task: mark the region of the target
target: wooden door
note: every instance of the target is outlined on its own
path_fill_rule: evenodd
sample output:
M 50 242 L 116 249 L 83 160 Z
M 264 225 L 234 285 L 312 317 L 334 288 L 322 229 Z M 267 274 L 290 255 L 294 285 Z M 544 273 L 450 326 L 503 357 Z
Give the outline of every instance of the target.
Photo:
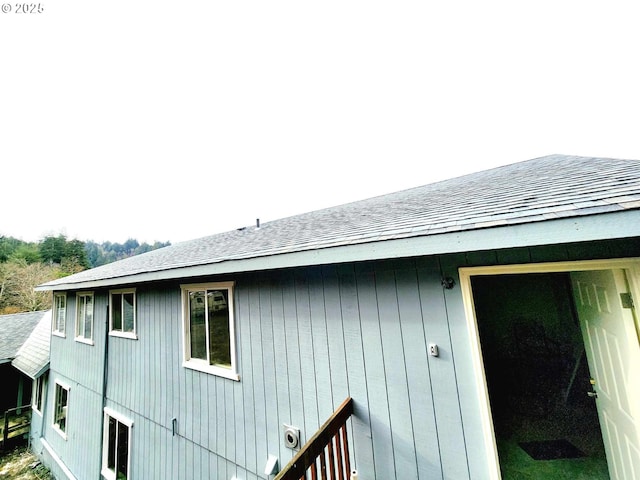
M 628 297 L 620 297 L 627 293 L 627 284 L 624 271 L 619 270 L 575 272 L 571 274 L 574 298 L 581 326 L 589 368 L 594 382 L 595 397 L 611 480 L 632 480 L 640 478 L 640 347 L 633 309 L 629 308 Z

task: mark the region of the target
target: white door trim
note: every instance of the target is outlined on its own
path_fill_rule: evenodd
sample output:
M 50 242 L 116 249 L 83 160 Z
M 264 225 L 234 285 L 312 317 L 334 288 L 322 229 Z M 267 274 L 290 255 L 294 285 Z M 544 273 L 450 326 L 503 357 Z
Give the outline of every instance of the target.
M 511 274 L 552 273 L 593 270 L 623 269 L 628 271 L 629 287 L 636 302 L 640 304 L 640 258 L 626 258 L 622 259 L 614 259 L 524 264 L 469 267 L 462 267 L 458 270 L 467 326 L 471 343 L 471 355 L 476 382 L 482 427 L 486 450 L 489 479 L 494 480 L 501 480 L 500 466 L 490 405 L 483 359 L 480 346 L 480 342 L 471 283 L 471 278 L 475 276 Z M 636 316 L 636 330 L 640 333 L 640 326 Z

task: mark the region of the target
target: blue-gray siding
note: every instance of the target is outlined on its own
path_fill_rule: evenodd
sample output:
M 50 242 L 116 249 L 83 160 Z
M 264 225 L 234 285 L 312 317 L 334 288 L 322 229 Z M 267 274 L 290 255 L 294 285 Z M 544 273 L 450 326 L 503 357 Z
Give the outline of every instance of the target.
M 284 466 L 293 455 L 282 443 L 282 423 L 300 427 L 303 440 L 309 439 L 348 394 L 355 400 L 355 414 L 349 425 L 355 466 L 365 479 L 482 479 L 488 471 L 467 327 L 459 286 L 447 291 L 440 284 L 443 275 L 457 279 L 459 266 L 531 262 L 639 255 L 637 240 L 599 244 L 484 252 L 471 254 L 296 269 L 198 280 L 206 281 L 235 280 L 236 346 L 241 381 L 235 382 L 182 367 L 182 331 L 180 290 L 178 282 L 137 286 L 137 340 L 108 337 L 108 382 L 106 406 L 133 420 L 131 478 L 240 479 L 266 478 L 262 473 L 268 454 L 276 455 Z M 107 291 L 96 291 L 94 347 L 73 341 L 73 296 L 70 292 L 66 339 L 53 337 L 45 439 L 78 478 L 98 478 L 100 470 L 104 341 Z M 50 428 L 55 378 L 70 385 L 68 440 L 64 440 Z M 440 346 L 440 357 L 428 356 L 427 344 L 434 342 Z M 177 435 L 172 434 L 172 418 L 177 418 Z

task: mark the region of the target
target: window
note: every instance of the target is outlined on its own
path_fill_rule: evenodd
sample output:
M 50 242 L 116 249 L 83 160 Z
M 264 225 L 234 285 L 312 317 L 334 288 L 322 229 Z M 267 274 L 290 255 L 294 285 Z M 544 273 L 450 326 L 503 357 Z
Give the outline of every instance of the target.
M 54 411 L 54 428 L 66 438 L 68 411 L 69 388 L 58 383 L 56 383 Z
M 124 480 L 128 478 L 131 436 L 130 432 L 133 424 L 116 413 L 105 407 L 104 422 L 103 455 L 102 468 L 102 475 L 109 480 Z
M 66 293 L 54 293 L 53 311 L 53 315 L 52 330 L 53 334 L 64 337 L 65 335 L 66 306 Z
M 33 384 L 32 405 L 33 409 L 34 409 L 40 413 L 42 413 L 43 401 L 46 394 L 46 374 L 43 374 L 34 380 Z
M 233 282 L 225 282 L 182 286 L 183 308 L 184 354 L 184 366 L 236 380 L 240 379 L 237 373 L 235 357 L 235 343 L 233 309 Z
M 88 293 L 85 292 L 76 294 L 76 340 L 88 343 L 93 344 L 93 310 L 94 298 L 93 293 Z
M 110 292 L 110 334 L 117 336 L 132 338 L 136 339 L 136 308 L 135 289 L 128 289 L 126 290 L 115 290 Z

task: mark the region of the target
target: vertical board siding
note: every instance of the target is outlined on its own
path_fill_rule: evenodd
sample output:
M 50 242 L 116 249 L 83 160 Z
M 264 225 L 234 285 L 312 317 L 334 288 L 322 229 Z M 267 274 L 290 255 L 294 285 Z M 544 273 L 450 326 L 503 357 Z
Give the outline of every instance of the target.
M 451 340 L 451 353 L 454 362 L 461 420 L 464 433 L 464 442 L 458 447 L 467 449 L 468 454 L 467 459 L 468 474 L 470 478 L 481 478 L 488 470 L 488 451 L 484 441 L 478 392 L 470 345 L 473 340 L 469 336 L 468 326 L 459 287 L 444 291 L 446 306 L 447 323 Z M 466 259 L 461 256 L 454 255 L 441 259 L 441 266 L 443 275 L 453 278 L 456 284 L 459 285 L 458 268 L 466 263 Z
M 440 283 L 442 277 L 436 263 L 422 263 L 418 271 L 419 289 L 423 310 L 428 319 L 425 323 L 426 344 L 434 343 L 439 347 L 439 357 L 429 357 L 429 367 L 432 389 L 432 398 L 439 444 L 440 460 L 443 478 L 469 479 L 466 446 L 459 399 L 460 393 L 458 386 L 458 370 L 464 369 L 458 366 L 457 350 L 468 350 L 466 339 L 458 340 L 459 344 L 454 344 L 456 339 L 452 338 L 449 320 L 451 315 L 449 304 L 446 304 L 446 295 L 442 292 L 455 292 L 451 294 L 460 296 L 460 290 L 444 290 Z M 464 315 L 455 317 L 463 324 L 467 323 Z M 465 368 L 471 373 L 472 368 Z
M 267 452 L 278 456 L 279 451 L 280 437 L 278 389 L 276 373 L 276 339 L 274 335 L 274 319 L 273 315 L 274 303 L 272 297 L 271 285 L 267 277 L 260 276 L 260 317 L 262 341 L 263 368 L 265 408 L 265 428 Z M 266 456 L 258 459 L 258 468 L 265 464 Z
M 236 463 L 239 465 L 246 465 L 247 452 L 246 431 L 246 427 L 244 423 L 245 416 L 242 385 L 238 383 L 233 385 L 233 409 L 235 429 L 235 439 L 229 439 L 229 441 L 235 440 Z
M 375 472 L 376 476 L 383 478 L 395 478 L 394 455 L 392 433 L 388 426 L 390 421 L 389 402 L 389 394 L 385 377 L 385 363 L 379 313 L 379 305 L 376 296 L 375 276 L 372 267 L 357 270 L 357 290 L 359 321 L 361 328 L 361 339 L 363 351 L 363 364 L 365 371 L 364 379 L 372 392 L 368 399 L 368 405 Z M 395 375 L 398 371 L 398 365 L 387 365 Z
M 99 434 L 102 421 L 102 404 L 100 395 L 56 371 L 51 369 L 47 389 L 46 409 L 43 421 L 43 429 L 45 438 L 63 463 L 80 478 L 92 478 L 100 468 L 100 455 L 102 439 Z M 66 438 L 53 428 L 53 423 L 55 404 L 55 389 L 56 382 L 69 387 L 66 432 Z M 84 448 L 76 448 L 80 444 Z
M 640 242 L 628 240 L 606 243 L 525 248 L 382 262 L 346 264 L 239 275 L 232 278 L 203 278 L 196 281 L 235 280 L 236 355 L 241 380 L 237 382 L 183 367 L 183 336 L 181 294 L 179 282 L 137 286 L 137 340 L 106 336 L 108 291 L 95 291 L 94 346 L 75 342 L 75 293 L 69 293 L 66 338 L 51 338 L 51 368 L 42 427 L 44 437 L 67 467 L 79 478 L 99 477 L 102 447 L 104 348 L 108 341 L 108 383 L 105 404 L 134 422 L 131 433 L 131 478 L 231 479 L 232 475 L 247 480 L 265 478 L 263 471 L 268 454 L 277 455 L 282 468 L 295 453 L 283 446 L 283 424 L 300 427 L 303 441 L 309 438 L 347 396 L 354 398 L 354 414 L 348 424 L 353 467 L 366 479 L 483 479 L 489 470 L 468 327 L 457 272 L 461 266 L 540 262 L 640 254 Z M 56 378 L 70 386 L 68 437 L 65 441 L 52 427 Z M 457 282 L 451 290 L 442 289 L 441 278 L 448 275 Z M 428 356 L 428 343 L 439 345 L 440 357 Z M 171 419 L 178 419 L 174 436 Z
M 75 293 L 71 292 L 67 295 L 66 337 L 51 336 L 50 367 L 43 415 L 41 421 L 41 431 L 43 436 L 66 467 L 75 473 L 78 478 L 95 478 L 99 472 L 101 460 L 101 444 L 103 368 L 107 294 L 95 291 L 94 303 L 93 345 L 75 341 L 76 308 Z M 63 438 L 53 427 L 56 381 L 60 382 L 70 388 L 68 400 L 67 439 Z M 64 477 L 63 471 L 55 464 L 52 469 Z M 46 457 L 47 464 L 51 464 L 52 460 Z
M 398 293 L 394 270 L 391 263 L 378 264 L 375 275 L 376 283 L 376 292 L 378 301 L 384 362 L 386 367 L 385 376 L 381 379 L 388 385 L 389 423 L 394 451 L 395 473 L 395 478 L 410 477 L 417 477 L 417 463 L 415 453 L 413 428 L 411 410 L 408 393 L 407 370 L 416 366 L 406 364 L 404 340 L 401 329 L 398 300 Z
M 273 407 L 277 413 L 277 417 L 272 419 L 269 424 L 269 430 L 274 429 L 269 434 L 269 453 L 277 456 L 284 466 L 292 457 L 292 452 L 284 447 L 282 440 L 283 424 L 291 425 L 291 414 L 289 388 L 288 355 L 286 345 L 286 331 L 285 327 L 282 284 L 276 280 L 271 279 L 269 286 L 271 303 L 273 342 L 273 363 L 274 367 L 273 376 L 276 392 L 276 403 Z M 270 415 L 274 416 L 274 411 L 270 411 Z
M 352 464 L 367 478 L 442 478 L 442 472 L 466 479 L 466 455 L 452 361 L 446 356 L 450 346 L 438 263 L 416 267 L 413 262 L 390 262 L 374 264 L 346 265 L 246 276 L 236 279 L 235 300 L 237 350 L 240 379 L 239 383 L 182 367 L 183 343 L 180 285 L 137 288 L 137 340 L 109 336 L 107 404 L 117 412 L 136 419 L 132 431 L 132 470 L 139 476 L 170 476 L 188 478 L 229 478 L 236 473 L 259 478 L 269 454 L 277 455 L 283 467 L 295 452 L 283 447 L 283 424 L 299 426 L 303 441 L 310 438 L 346 396 L 354 398 L 355 411 L 349 434 L 352 447 Z M 444 357 L 434 360 L 428 357 L 426 342 L 431 335 L 443 349 Z M 102 372 L 100 358 L 96 358 L 94 386 L 100 386 Z M 99 460 L 102 439 L 96 439 L 95 463 Z M 95 403 L 96 416 L 102 421 L 102 405 Z M 173 436 L 171 419 L 177 418 L 177 434 Z
M 332 403 L 331 408 L 333 412 L 349 394 L 345 345 L 342 313 L 340 303 L 339 280 L 335 266 L 323 267 L 323 277 L 326 323 L 328 351 L 329 371 L 332 394 Z
M 286 274 L 282 279 L 281 288 L 282 288 L 285 337 L 284 337 L 288 376 L 289 396 L 288 394 L 290 411 L 289 417 L 284 419 L 281 423 L 294 426 L 299 428 L 304 426 L 304 418 L 302 384 L 302 377 L 300 361 L 300 356 L 298 344 L 298 325 L 296 313 L 296 300 L 294 290 L 294 280 L 292 275 Z M 288 461 L 293 452 L 285 450 L 285 459 Z
M 63 338 L 53 335 L 51 337 L 51 347 L 50 360 L 56 371 L 75 382 L 82 384 L 87 388 L 98 392 L 102 390 L 104 344 L 106 313 L 106 295 L 94 294 L 94 306 L 93 345 L 75 341 L 76 310 L 75 293 L 67 293 L 67 308 L 65 332 L 67 337 Z
M 298 344 L 301 371 L 301 375 L 304 422 L 302 424 L 301 434 L 304 441 L 308 440 L 315 432 L 319 424 L 316 381 L 315 355 L 311 324 L 310 303 L 308 277 L 301 275 L 296 275 L 295 284 L 296 315 L 298 327 Z
M 256 471 L 257 465 L 255 418 L 255 402 L 253 368 L 251 314 L 256 308 L 248 289 L 236 288 L 236 303 L 238 307 L 236 319 L 236 324 L 241 328 L 241 333 L 238 337 L 241 366 L 240 372 L 243 394 L 243 408 L 244 416 L 238 419 L 244 431 L 245 443 L 245 467 L 251 471 Z M 239 320 L 246 317 L 246 321 Z
M 369 397 L 367 386 L 360 314 L 356 281 L 356 275 L 353 265 L 338 266 L 340 297 L 340 302 L 343 325 L 349 393 L 354 400 L 354 416 L 352 420 L 351 442 L 354 458 L 352 464 L 357 469 L 363 472 L 371 472 L 375 476 L 373 444 L 365 439 L 371 438 L 369 403 Z M 355 438 L 360 439 L 356 443 Z
M 255 465 L 256 470 L 260 469 L 266 458 L 264 451 L 266 444 L 267 433 L 266 432 L 266 401 L 265 383 L 266 383 L 263 359 L 262 312 L 268 308 L 261 303 L 261 290 L 258 277 L 257 282 L 249 288 L 250 296 L 250 317 L 249 321 L 251 340 L 252 370 L 254 401 L 254 418 L 253 425 L 255 429 L 255 439 L 256 443 L 255 456 L 252 460 L 251 466 Z
M 320 425 L 334 412 L 329 361 L 326 313 L 324 290 L 324 283 L 321 269 L 317 267 L 309 270 L 309 302 L 311 326 L 311 336 L 313 345 L 316 395 L 317 403 L 317 418 Z
M 428 342 L 438 343 L 435 338 L 427 337 L 426 331 L 429 326 L 438 316 L 438 308 L 443 302 L 442 297 L 427 295 L 423 298 L 421 294 L 421 284 L 423 280 L 415 268 L 396 269 L 395 276 L 398 295 L 398 308 L 403 341 L 408 390 L 409 411 L 412 419 L 413 433 L 413 446 L 416 454 L 417 478 L 430 479 L 442 479 L 439 437 L 448 432 L 441 432 L 437 429 L 433 396 L 431 392 L 433 387 L 430 362 L 439 360 L 428 356 Z M 438 265 L 426 265 L 424 271 L 432 277 L 439 277 Z

